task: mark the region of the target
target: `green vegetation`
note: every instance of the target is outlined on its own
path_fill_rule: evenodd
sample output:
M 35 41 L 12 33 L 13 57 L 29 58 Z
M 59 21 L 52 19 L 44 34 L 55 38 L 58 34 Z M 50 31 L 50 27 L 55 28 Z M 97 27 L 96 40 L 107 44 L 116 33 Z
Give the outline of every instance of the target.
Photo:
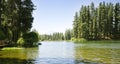
M 47 34 L 40 35 L 40 39 L 43 41 L 44 40 L 54 41 L 67 40 L 71 40 L 72 36 L 73 38 L 73 33 L 71 29 L 67 29 L 65 32 L 65 35 L 64 33 L 56 32 L 49 35 Z
M 73 40 L 71 40 L 75 42 L 76 43 L 80 43 L 78 42 L 82 43 L 85 43 L 89 41 L 85 40 L 87 39 L 82 38 Z
M 65 40 L 71 40 L 71 39 L 73 36 L 73 31 L 71 29 L 67 29 L 65 32 L 64 37 Z
M 116 43 L 120 43 L 120 40 L 103 40 L 101 41 L 87 41 L 87 43 L 102 43 L 100 44 L 104 43 L 102 44 L 107 43 L 111 43 L 109 44 L 114 43 L 112 44 Z
M 24 42 L 24 46 L 26 47 L 29 46 L 30 47 L 34 45 L 36 45 L 36 44 L 39 40 L 37 33 L 33 32 L 30 32 L 23 35 Z
M 17 45 L 21 46 L 28 47 L 36 46 L 38 41 L 39 41 L 39 37 L 38 33 L 37 33 L 33 31 L 31 32 L 30 32 L 23 34 L 23 36 L 18 39 L 17 44 Z
M 106 40 L 115 39 L 119 40 L 120 38 L 120 4 L 118 3 L 117 2 L 114 6 L 112 3 L 108 3 L 106 4 L 105 2 L 101 2 L 97 8 L 96 6 L 95 8 L 94 3 L 90 3 L 92 4 L 88 6 L 82 6 L 79 12 L 76 12 L 75 17 L 74 15 L 73 28 L 74 38 L 76 38 L 78 40 L 82 38 L 86 39 L 87 40 Z
M 87 6 L 82 6 L 79 12 L 76 12 L 74 18 L 73 25 L 73 29 L 71 30 L 72 29 L 68 29 L 64 32 L 66 33 L 54 33 L 50 35 L 44 34 L 46 35 L 41 35 L 41 40 L 71 40 L 77 42 L 86 42 L 88 40 L 120 40 L 120 4 L 118 3 L 114 4 L 114 5 L 111 3 L 109 3 L 101 2 L 97 8 L 96 6 L 95 8 L 94 3 L 90 3 L 92 4 Z
M 39 35 L 33 32 L 30 32 L 30 31 L 32 27 L 33 19 L 34 19 L 32 15 L 32 13 L 34 9 L 34 5 L 31 0 L 0 0 L 0 41 L 3 41 L 1 42 L 0 43 L 0 45 L 4 43 L 4 44 L 8 43 L 6 44 L 12 44 L 12 46 L 18 46 L 18 43 L 16 42 L 19 42 L 21 47 L 22 45 L 23 47 L 23 41 L 25 45 L 27 43 L 28 45 L 29 46 L 28 42 L 29 43 L 31 44 L 29 45 L 32 46 L 31 43 L 35 42 L 39 42 L 38 41 L 37 37 L 38 38 L 36 35 Z M 26 37 L 24 36 L 26 33 Z M 27 41 L 31 41 L 29 42 Z
M 6 47 L 1 49 L 2 50 L 14 50 L 23 49 L 25 48 L 15 47 Z
M 55 33 L 48 35 L 46 34 L 40 35 L 40 38 L 43 42 L 43 40 L 47 40 L 52 41 L 50 40 L 55 40 L 59 41 L 60 40 L 64 40 L 64 36 L 63 33 L 55 32 L 57 33 Z
M 39 33 L 36 31 L 30 31 L 32 27 L 33 20 L 32 13 L 34 9 L 34 5 L 31 0 L 21 0 L 17 1 L 11 0 L 0 0 L 0 45 L 6 43 L 13 46 L 23 46 L 28 47 L 36 45 L 36 42 L 38 42 L 40 38 L 41 41 L 46 40 L 67 40 L 67 41 L 71 40 L 77 42 L 85 42 L 88 40 L 110 40 L 115 39 L 119 40 L 120 38 L 120 4 L 118 3 L 114 4 L 110 3 L 101 2 L 97 8 L 96 6 L 95 8 L 94 3 L 90 3 L 92 4 L 87 6 L 82 6 L 79 12 L 76 12 L 74 18 L 73 25 L 73 29 L 67 29 L 65 32 L 65 33 L 56 32 L 52 34 L 48 35 L 47 34 L 41 35 L 39 37 Z

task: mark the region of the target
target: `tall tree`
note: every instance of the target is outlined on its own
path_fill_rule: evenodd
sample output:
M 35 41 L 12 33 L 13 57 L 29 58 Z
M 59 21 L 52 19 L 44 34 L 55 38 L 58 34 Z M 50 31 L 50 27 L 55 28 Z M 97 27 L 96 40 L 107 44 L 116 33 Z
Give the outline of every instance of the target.
M 3 8 L 5 9 L 1 9 L 0 11 L 1 13 L 1 10 L 3 10 L 2 15 L 3 13 L 2 18 L 5 20 L 1 22 L 3 23 L 1 23 L 4 28 L 3 32 L 4 31 L 8 36 L 7 32 L 9 32 L 9 35 L 11 32 L 11 37 L 8 39 L 16 43 L 19 37 L 23 35 L 22 34 L 26 33 L 26 32 L 30 31 L 30 28 L 31 30 L 33 20 L 32 13 L 34 9 L 34 5 L 31 0 L 1 0 L 1 2 L 4 2 L 4 7 Z
M 0 27 L 1 27 L 2 18 L 1 17 L 2 17 L 3 5 L 3 0 L 0 0 Z
M 74 18 L 73 25 L 73 29 L 74 37 L 77 38 L 78 36 L 78 29 L 77 31 L 78 27 L 78 13 L 76 11 Z
M 112 3 L 107 3 L 107 4 L 104 2 L 100 2 L 98 7 L 94 7 L 94 3 L 90 3 L 92 4 L 89 6 L 82 6 L 79 12 L 79 17 L 77 12 L 76 11 L 75 18 L 73 24 L 74 37 L 77 38 L 93 39 L 119 39 L 120 37 L 120 4 L 118 3 L 117 2 L 114 6 Z
M 110 3 L 108 5 L 108 14 L 107 27 L 106 25 L 107 31 L 107 37 L 108 37 L 112 38 L 112 34 L 113 24 L 113 5 L 114 4 Z
M 68 28 L 65 32 L 65 40 L 70 40 L 72 37 L 72 31 L 69 29 Z
M 1 21 L 2 9 L 1 11 L 2 7 L 2 0 L 0 0 L 0 27 L 1 25 Z
M 118 26 L 120 19 L 120 4 L 118 3 L 116 3 L 114 7 L 114 23 L 113 21 L 114 25 L 114 29 L 113 27 L 114 31 L 114 33 L 113 31 L 114 36 L 115 39 L 119 38 L 120 34 L 119 36 L 120 33 L 118 29 L 119 29 Z

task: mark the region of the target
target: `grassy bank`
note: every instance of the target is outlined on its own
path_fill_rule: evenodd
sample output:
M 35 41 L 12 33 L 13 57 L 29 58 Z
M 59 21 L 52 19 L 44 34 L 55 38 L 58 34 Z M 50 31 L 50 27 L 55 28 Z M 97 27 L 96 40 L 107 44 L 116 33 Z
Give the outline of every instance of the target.
M 77 39 L 73 38 L 70 40 L 76 43 L 120 43 L 120 40 L 87 40 L 83 38 Z
M 87 43 L 120 43 L 120 40 L 98 40 L 96 41 L 87 41 Z
M 120 43 L 120 39 L 119 41 L 117 40 L 98 40 L 100 41 L 96 40 L 98 41 L 85 41 L 83 42 L 79 41 L 75 41 L 75 43 Z
M 23 49 L 25 48 L 19 47 L 5 47 L 0 50 L 14 50 Z
M 76 43 L 83 43 L 87 42 L 87 40 L 83 38 L 78 39 L 74 38 L 70 38 L 72 39 L 70 40 Z

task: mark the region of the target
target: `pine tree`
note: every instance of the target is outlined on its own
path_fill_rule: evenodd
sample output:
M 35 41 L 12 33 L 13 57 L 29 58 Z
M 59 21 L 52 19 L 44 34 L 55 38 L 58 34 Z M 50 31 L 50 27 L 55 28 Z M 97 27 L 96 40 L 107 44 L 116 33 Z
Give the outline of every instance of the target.
M 114 38 L 115 39 L 119 38 L 120 34 L 119 36 L 120 32 L 117 30 L 119 29 L 118 26 L 120 19 L 120 4 L 118 3 L 116 3 L 114 7 L 114 23 L 113 21 L 114 26 L 113 28 L 114 32 L 113 30 Z
M 73 25 L 74 37 L 77 38 L 93 39 L 114 39 L 112 38 L 117 39 L 119 39 L 120 37 L 120 7 L 119 3 L 116 3 L 114 7 L 113 8 L 113 4 L 111 3 L 107 3 L 107 4 L 104 2 L 100 2 L 99 6 L 95 8 L 94 6 L 94 2 L 93 4 L 92 2 L 90 6 L 82 6 L 79 12 L 79 17 L 77 12 L 76 11 L 75 19 L 73 23 Z M 114 11 L 114 15 L 113 13 Z
M 78 38 L 78 29 L 77 31 L 78 27 L 78 13 L 76 11 L 73 23 L 73 28 L 74 32 L 73 30 L 74 36 L 76 38 Z
M 108 36 L 110 40 L 112 38 L 112 34 L 113 24 L 113 5 L 114 4 L 110 3 L 108 5 L 108 17 L 106 29 L 107 29 L 107 38 Z

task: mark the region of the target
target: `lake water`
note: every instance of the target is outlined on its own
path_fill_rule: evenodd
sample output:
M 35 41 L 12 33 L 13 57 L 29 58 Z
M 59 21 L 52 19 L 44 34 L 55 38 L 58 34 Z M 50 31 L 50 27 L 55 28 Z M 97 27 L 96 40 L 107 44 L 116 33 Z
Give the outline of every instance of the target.
M 33 48 L 26 48 L 14 50 L 0 50 L 0 64 L 120 64 L 120 43 L 84 43 L 76 44 L 72 42 L 59 41 L 49 42 L 45 41 L 47 42 L 41 42 L 42 44 L 37 47 Z

